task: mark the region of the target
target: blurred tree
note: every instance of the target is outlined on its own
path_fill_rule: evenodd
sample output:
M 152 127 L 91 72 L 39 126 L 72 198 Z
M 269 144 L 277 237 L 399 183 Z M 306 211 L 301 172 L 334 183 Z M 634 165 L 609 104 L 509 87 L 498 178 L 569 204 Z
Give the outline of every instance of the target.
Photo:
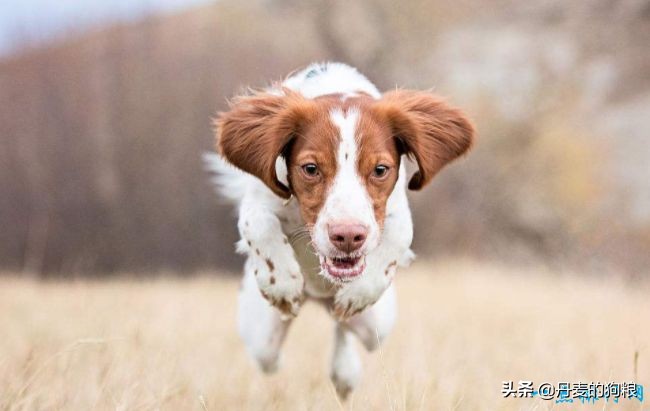
M 167 17 L 151 17 L 132 24 L 121 24 L 0 60 L 0 268 L 65 274 L 174 269 L 186 272 L 207 267 L 239 269 L 232 245 L 237 236 L 230 207 L 220 203 L 210 187 L 199 156 L 214 146 L 210 118 L 246 85 L 261 86 L 313 61 L 340 60 L 355 65 L 383 90 L 398 86 L 425 89 L 452 96 L 476 120 L 480 141 L 468 158 L 443 171 L 426 191 L 412 195 L 417 222 L 415 250 L 424 255 L 456 254 L 524 261 L 533 258 L 549 262 L 600 263 L 637 269 L 647 263 L 648 223 L 631 217 L 632 197 L 642 191 L 633 185 L 627 197 L 613 171 L 629 157 L 614 157 L 611 146 L 625 153 L 642 152 L 644 107 L 628 101 L 650 101 L 650 83 L 647 74 L 649 32 L 647 7 L 641 2 L 610 3 L 602 0 L 538 3 L 493 0 L 489 2 L 438 0 L 391 1 L 277 0 L 242 2 L 226 0 Z M 634 124 L 630 132 L 602 131 L 599 121 L 614 114 L 619 124 Z M 607 24 L 612 17 L 622 24 Z

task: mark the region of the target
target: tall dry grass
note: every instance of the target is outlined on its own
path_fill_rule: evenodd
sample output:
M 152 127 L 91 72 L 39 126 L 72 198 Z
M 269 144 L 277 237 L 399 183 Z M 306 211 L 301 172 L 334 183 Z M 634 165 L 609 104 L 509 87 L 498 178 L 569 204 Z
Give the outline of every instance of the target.
M 466 262 L 420 264 L 397 275 L 401 315 L 396 329 L 379 353 L 363 354 L 365 370 L 361 385 L 346 404 L 340 404 L 327 377 L 333 327 L 326 314 L 317 305 L 307 305 L 290 332 L 284 352 L 283 367 L 276 376 L 265 377 L 251 364 L 235 331 L 237 281 L 208 275 L 189 279 L 167 278 L 145 281 L 122 280 L 66 282 L 40 282 L 12 277 L 0 277 L 0 410 L 64 409 L 81 410 L 93 409 L 298 410 L 380 410 L 457 409 L 461 410 L 570 409 L 648 409 L 648 401 L 624 400 L 617 404 L 599 402 L 592 406 L 548 403 L 538 399 L 501 399 L 501 380 L 566 381 L 637 381 L 650 387 L 649 284 L 625 284 L 614 279 L 584 278 L 527 268 L 516 269 Z

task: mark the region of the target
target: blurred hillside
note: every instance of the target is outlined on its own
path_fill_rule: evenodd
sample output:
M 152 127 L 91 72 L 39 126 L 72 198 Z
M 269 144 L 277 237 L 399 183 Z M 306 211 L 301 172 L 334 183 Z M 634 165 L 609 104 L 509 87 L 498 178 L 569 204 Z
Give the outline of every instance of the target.
M 341 60 L 357 66 L 382 88 L 403 87 L 433 89 L 467 110 L 478 126 L 480 140 L 473 154 L 443 172 L 425 192 L 412 195 L 417 224 L 415 250 L 421 255 L 465 255 L 509 261 L 541 260 L 551 264 L 569 264 L 600 273 L 623 269 L 633 275 L 646 274 L 650 255 L 650 139 L 650 7 L 646 1 L 571 1 L 521 2 L 498 0 L 459 3 L 448 0 L 393 2 L 385 0 L 356 2 L 279 0 L 240 2 L 228 0 L 171 15 L 100 28 L 55 44 L 6 57 L 0 63 L 0 268 L 42 273 L 112 272 L 126 270 L 193 270 L 206 267 L 239 268 L 232 244 L 236 240 L 232 209 L 215 198 L 201 165 L 200 154 L 214 145 L 209 118 L 246 85 L 261 86 L 315 60 Z

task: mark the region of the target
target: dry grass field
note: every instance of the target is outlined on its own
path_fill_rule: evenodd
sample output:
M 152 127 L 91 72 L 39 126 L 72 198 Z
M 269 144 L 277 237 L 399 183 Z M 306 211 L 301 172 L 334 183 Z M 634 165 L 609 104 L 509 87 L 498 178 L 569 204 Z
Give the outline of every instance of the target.
M 649 401 L 623 400 L 619 403 L 556 404 L 538 399 L 502 399 L 501 380 L 566 381 L 636 381 L 650 388 L 650 289 L 647 283 L 631 284 L 613 279 L 581 278 L 533 269 L 517 269 L 467 262 L 450 261 L 427 265 L 421 263 L 397 275 L 400 309 L 398 327 L 379 352 L 363 355 L 365 371 L 360 387 L 346 403 L 340 404 L 328 379 L 328 364 L 332 343 L 333 326 L 319 305 L 307 305 L 289 334 L 281 370 L 271 378 L 260 374 L 247 357 L 236 333 L 235 320 L 237 281 L 206 274 L 192 279 L 165 278 L 141 281 L 126 280 L 62 282 L 40 282 L 8 276 L 0 278 L 0 410 L 150 410 L 341 410 L 499 410 L 650 409 Z

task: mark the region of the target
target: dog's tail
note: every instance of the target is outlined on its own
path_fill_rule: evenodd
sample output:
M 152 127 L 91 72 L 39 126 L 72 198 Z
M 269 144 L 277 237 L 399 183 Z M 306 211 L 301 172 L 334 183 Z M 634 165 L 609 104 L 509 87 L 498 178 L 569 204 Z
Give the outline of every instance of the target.
M 236 204 L 244 197 L 247 187 L 246 180 L 248 175 L 230 164 L 219 154 L 213 152 L 204 152 L 202 157 L 205 169 L 210 173 L 212 182 L 218 194 L 231 201 Z

